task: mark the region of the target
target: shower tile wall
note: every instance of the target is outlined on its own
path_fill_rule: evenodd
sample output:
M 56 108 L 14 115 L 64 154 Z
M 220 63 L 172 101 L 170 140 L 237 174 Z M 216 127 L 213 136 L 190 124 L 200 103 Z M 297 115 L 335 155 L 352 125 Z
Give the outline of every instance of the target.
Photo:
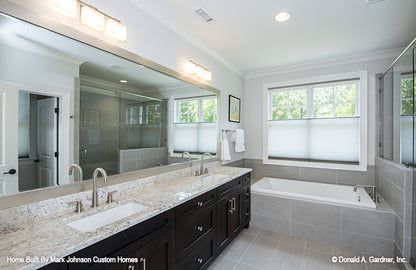
M 84 171 L 84 175 L 86 179 L 90 179 L 95 168 L 100 167 L 104 168 L 109 175 L 117 174 L 118 168 L 119 131 L 119 97 L 94 93 L 86 91 L 80 91 L 80 142 L 79 140 L 80 149 L 86 149 L 86 155 L 80 155 L 80 164 Z
M 395 217 L 395 256 L 405 257 L 408 261 L 410 257 L 411 231 L 412 209 L 412 191 L 413 177 L 411 169 L 382 158 L 376 158 L 376 169 L 375 173 L 376 177 L 376 185 L 382 197 L 394 210 L 396 214 Z
M 270 177 L 291 179 L 296 180 L 309 181 L 333 184 L 352 185 L 360 184 L 371 185 L 375 185 L 375 166 L 368 166 L 367 172 L 363 172 L 340 170 L 335 170 L 299 167 L 290 166 L 270 165 L 263 164 L 261 159 L 242 159 L 225 165 L 230 166 L 250 168 L 253 168 L 252 177 L 254 182 L 264 177 Z
M 120 159 L 119 168 L 119 172 L 123 173 L 154 167 L 159 166 L 166 165 L 168 160 L 168 151 L 167 147 L 162 147 L 158 148 L 145 148 L 141 149 L 121 150 L 119 152 L 119 161 Z

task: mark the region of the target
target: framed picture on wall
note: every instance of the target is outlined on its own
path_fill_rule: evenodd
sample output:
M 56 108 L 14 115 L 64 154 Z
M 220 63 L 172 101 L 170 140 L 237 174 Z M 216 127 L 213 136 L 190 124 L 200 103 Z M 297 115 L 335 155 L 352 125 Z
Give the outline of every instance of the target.
M 241 103 L 240 99 L 234 96 L 230 95 L 229 96 L 229 115 L 228 113 L 229 118 L 229 122 L 233 122 L 240 123 L 240 113 Z

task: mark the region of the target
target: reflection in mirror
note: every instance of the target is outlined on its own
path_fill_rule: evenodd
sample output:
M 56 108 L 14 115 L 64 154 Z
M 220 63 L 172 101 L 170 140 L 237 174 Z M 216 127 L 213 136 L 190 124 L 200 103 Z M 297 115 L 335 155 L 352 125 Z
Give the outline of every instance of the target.
M 68 176 L 68 169 L 72 163 L 79 163 L 83 170 L 85 179 L 90 179 L 95 168 L 102 167 L 111 175 L 189 161 L 197 158 L 204 152 L 215 154 L 217 150 L 217 96 L 213 93 L 115 55 L 8 16 L 0 13 L 0 55 L 3 64 L 0 68 L 0 96 L 5 107 L 0 111 L 5 117 L 0 117 L 0 135 L 5 143 L 1 143 L 0 168 L 0 195 L 81 181 L 76 173 Z M 186 151 L 192 155 L 181 156 Z
M 414 164 L 412 155 L 413 147 L 413 117 L 414 111 L 413 107 L 416 88 L 414 85 L 413 55 L 413 51 L 410 47 L 384 75 L 380 80 L 379 109 L 380 114 L 379 135 L 379 156 L 393 161 L 397 163 L 401 163 L 410 166 Z

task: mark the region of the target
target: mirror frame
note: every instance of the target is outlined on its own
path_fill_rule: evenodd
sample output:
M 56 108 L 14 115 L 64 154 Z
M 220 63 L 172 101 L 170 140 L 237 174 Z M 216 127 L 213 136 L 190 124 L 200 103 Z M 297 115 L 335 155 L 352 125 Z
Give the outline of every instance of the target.
M 219 105 L 221 96 L 219 90 L 208 85 L 147 59 L 127 50 L 80 31 L 76 29 L 61 23 L 53 21 L 47 18 L 40 17 L 37 13 L 11 2 L 5 0 L 1 0 L 0 12 L 4 14 L 60 35 L 93 47 L 143 66 L 198 87 L 212 92 L 217 95 Z M 85 180 L 85 181 L 43 188 L 6 195 L 0 197 L 0 210 L 32 203 L 89 190 L 91 190 L 92 180 Z M 109 176 L 110 181 L 102 186 L 106 186 L 118 184 L 149 176 L 186 168 L 199 164 L 198 160 L 184 163 L 152 168 L 121 174 Z M 218 162 L 218 156 L 211 160 L 206 160 L 206 162 Z M 220 117 L 218 117 L 217 128 L 217 136 L 218 138 L 219 123 Z M 217 106 L 217 112 L 220 116 L 220 106 Z M 219 143 L 217 140 L 217 153 L 219 149 Z M 74 142 L 74 149 L 79 145 Z

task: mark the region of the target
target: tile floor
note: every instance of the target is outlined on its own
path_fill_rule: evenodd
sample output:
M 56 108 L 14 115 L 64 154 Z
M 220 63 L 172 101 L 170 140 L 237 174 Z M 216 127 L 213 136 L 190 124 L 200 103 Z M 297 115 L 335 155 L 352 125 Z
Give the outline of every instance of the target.
M 222 253 L 213 263 L 208 270 L 257 270 L 261 269 L 268 270 L 369 270 L 399 270 L 397 264 L 353 263 L 332 263 L 332 256 L 352 257 L 357 256 L 368 256 L 359 252 L 347 250 L 299 238 L 288 236 L 266 231 L 256 228 L 251 227 L 248 229 L 244 229 L 239 235 Z

